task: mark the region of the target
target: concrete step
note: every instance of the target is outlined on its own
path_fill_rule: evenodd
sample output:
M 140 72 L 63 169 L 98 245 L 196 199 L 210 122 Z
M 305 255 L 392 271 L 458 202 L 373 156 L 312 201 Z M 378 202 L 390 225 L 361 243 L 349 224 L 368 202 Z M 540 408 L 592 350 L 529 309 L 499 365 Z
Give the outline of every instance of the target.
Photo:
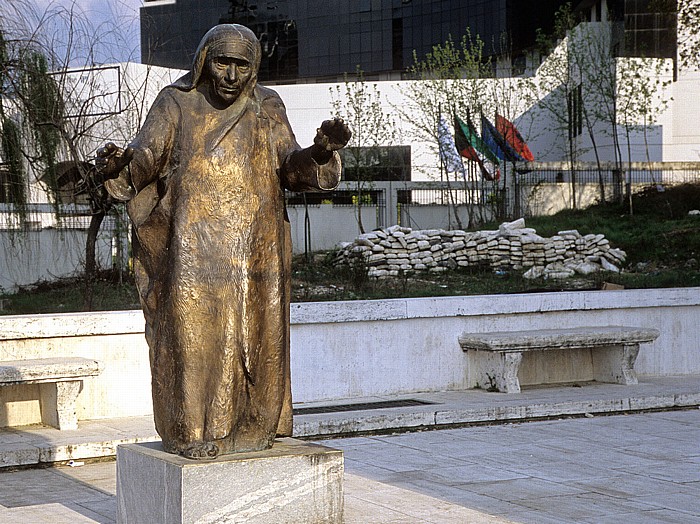
M 638 385 L 592 383 L 526 388 L 519 394 L 495 393 L 479 390 L 416 393 L 397 396 L 358 398 L 295 405 L 294 436 L 304 438 L 341 437 L 365 433 L 421 430 L 472 424 L 511 423 L 547 418 L 608 415 L 650 410 L 690 408 L 700 406 L 700 376 L 673 376 L 669 377 L 640 377 Z M 81 421 L 77 430 L 59 430 L 42 425 L 0 429 L 0 468 L 91 459 L 114 456 L 118 444 L 158 441 L 151 416 Z

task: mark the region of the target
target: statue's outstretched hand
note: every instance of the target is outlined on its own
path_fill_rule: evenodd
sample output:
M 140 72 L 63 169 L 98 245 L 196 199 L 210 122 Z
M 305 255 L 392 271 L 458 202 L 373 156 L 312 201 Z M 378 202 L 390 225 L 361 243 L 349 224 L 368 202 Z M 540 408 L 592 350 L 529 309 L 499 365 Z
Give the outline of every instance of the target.
M 337 117 L 331 120 L 327 120 L 322 123 L 320 128 L 317 129 L 317 133 L 313 143 L 325 151 L 331 152 L 342 148 L 346 146 L 350 139 L 352 134 L 349 128 L 342 119 Z
M 103 179 L 113 179 L 118 177 L 121 172 L 131 161 L 133 157 L 134 151 L 131 147 L 123 149 L 110 142 L 97 151 L 96 166 Z

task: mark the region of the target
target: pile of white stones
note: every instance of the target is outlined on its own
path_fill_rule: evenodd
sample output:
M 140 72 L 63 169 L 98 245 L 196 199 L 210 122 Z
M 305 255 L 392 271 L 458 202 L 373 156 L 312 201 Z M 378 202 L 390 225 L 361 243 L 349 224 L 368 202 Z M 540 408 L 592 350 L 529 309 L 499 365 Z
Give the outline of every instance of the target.
M 407 227 L 393 226 L 361 235 L 354 242 L 341 244 L 337 259 L 338 264 L 366 265 L 370 277 L 382 278 L 420 271 L 440 272 L 460 267 L 487 266 L 495 270 L 526 270 L 523 276 L 529 278 L 562 279 L 579 274 L 585 275 L 600 271 L 620 271 L 620 265 L 625 261 L 626 253 L 619 249 L 611 248 L 607 239 L 601 234 L 581 235 L 577 230 L 563 231 L 550 238 L 544 238 L 536 234 L 534 229 L 525 227 L 524 218 L 513 222 L 500 224 L 498 231 L 467 232 L 460 230 L 413 230 Z

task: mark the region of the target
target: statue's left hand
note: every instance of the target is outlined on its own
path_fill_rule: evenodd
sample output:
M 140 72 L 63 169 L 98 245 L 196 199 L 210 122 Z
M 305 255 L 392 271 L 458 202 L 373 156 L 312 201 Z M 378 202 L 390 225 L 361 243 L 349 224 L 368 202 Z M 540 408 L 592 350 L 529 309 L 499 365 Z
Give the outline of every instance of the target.
M 121 172 L 131 161 L 135 151 L 130 147 L 123 149 L 110 142 L 97 151 L 96 165 L 99 171 L 105 179 L 110 179 L 117 178 Z
M 349 128 L 342 119 L 337 117 L 331 120 L 327 120 L 322 123 L 320 128 L 317 129 L 317 133 L 313 143 L 325 151 L 331 152 L 342 148 L 346 146 L 350 139 L 352 134 Z

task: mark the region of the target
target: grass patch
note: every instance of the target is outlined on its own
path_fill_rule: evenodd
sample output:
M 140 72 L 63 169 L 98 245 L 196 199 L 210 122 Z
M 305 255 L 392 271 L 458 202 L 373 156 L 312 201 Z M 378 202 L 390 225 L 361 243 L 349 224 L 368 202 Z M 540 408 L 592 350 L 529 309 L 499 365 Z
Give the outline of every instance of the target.
M 85 310 L 85 284 L 83 279 L 77 277 L 49 282 L 40 282 L 34 285 L 19 289 L 17 293 L 2 296 L 3 307 L 0 314 L 31 314 L 77 312 Z M 92 310 L 97 311 L 136 309 L 140 308 L 138 296 L 133 278 L 120 279 L 110 272 L 102 272 L 94 282 Z

